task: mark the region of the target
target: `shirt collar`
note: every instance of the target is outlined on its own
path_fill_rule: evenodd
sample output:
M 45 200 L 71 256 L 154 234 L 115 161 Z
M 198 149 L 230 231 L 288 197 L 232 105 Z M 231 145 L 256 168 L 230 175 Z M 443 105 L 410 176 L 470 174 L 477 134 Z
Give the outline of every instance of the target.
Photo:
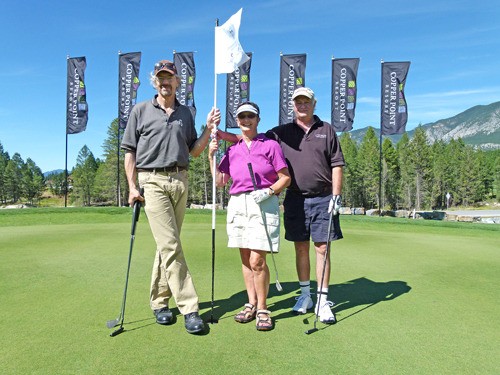
M 157 100 L 158 94 L 157 94 L 152 98 L 152 102 L 153 106 L 158 107 L 156 108 L 161 108 Z M 180 102 L 175 97 L 175 103 L 174 110 L 178 108 L 180 106 Z
M 265 135 L 261 133 L 260 133 L 256 135 L 252 141 L 259 141 L 263 142 L 265 139 Z M 243 142 L 243 138 L 240 138 L 238 141 L 238 143 L 242 143 Z

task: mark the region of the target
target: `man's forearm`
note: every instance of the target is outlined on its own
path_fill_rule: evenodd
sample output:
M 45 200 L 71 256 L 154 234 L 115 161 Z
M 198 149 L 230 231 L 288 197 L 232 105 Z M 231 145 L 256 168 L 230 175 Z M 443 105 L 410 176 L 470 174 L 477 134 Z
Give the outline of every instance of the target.
M 219 137 L 221 139 L 227 142 L 234 143 L 238 142 L 241 137 L 235 134 L 229 132 L 218 130 L 217 134 Z
M 198 157 L 203 151 L 206 147 L 209 141 L 210 137 L 210 130 L 206 126 L 202 134 L 196 141 L 190 153 L 193 157 Z
M 129 190 L 136 189 L 137 189 L 136 183 L 137 181 L 136 157 L 136 155 L 134 152 L 128 151 L 125 155 L 124 165 L 127 178 L 127 181 L 129 186 Z
M 336 167 L 332 168 L 332 194 L 335 195 L 340 195 L 342 191 L 342 189 L 343 167 L 339 166 L 340 167 Z

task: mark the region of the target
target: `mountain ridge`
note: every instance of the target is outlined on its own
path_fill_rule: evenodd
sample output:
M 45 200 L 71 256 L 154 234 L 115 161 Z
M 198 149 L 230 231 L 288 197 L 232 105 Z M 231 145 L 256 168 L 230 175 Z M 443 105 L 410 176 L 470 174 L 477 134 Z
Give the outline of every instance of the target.
M 479 147 L 486 150 L 500 149 L 500 101 L 485 105 L 477 105 L 449 118 L 441 119 L 435 122 L 420 125 L 425 131 L 427 138 L 430 143 L 440 140 L 447 142 L 451 140 L 460 138 L 467 144 Z M 369 127 L 351 131 L 351 138 L 357 142 L 361 142 L 368 128 Z M 388 137 L 395 143 L 401 139 L 402 135 L 383 136 Z M 407 132 L 410 138 L 414 135 L 415 129 Z M 380 134 L 380 128 L 374 128 L 378 138 Z

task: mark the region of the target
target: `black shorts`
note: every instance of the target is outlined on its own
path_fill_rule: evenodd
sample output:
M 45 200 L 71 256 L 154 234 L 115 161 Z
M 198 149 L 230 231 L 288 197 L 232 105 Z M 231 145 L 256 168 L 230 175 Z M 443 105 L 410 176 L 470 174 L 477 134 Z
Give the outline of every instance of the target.
M 284 205 L 284 217 L 285 239 L 289 241 L 309 241 L 310 239 L 314 242 L 327 242 L 329 217 L 328 208 L 332 195 L 330 195 L 308 198 L 292 193 L 287 190 L 283 205 Z M 340 226 L 339 215 L 333 216 L 332 229 L 330 236 L 330 241 L 338 240 L 343 238 Z

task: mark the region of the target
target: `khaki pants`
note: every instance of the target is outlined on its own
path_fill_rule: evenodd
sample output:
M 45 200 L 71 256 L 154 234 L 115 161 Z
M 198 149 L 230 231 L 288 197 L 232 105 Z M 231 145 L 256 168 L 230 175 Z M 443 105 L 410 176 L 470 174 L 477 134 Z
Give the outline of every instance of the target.
M 188 192 L 188 185 L 187 171 L 178 172 L 139 172 L 139 185 L 144 188 L 145 210 L 157 247 L 152 273 L 150 296 L 150 306 L 154 310 L 168 306 L 169 299 L 173 296 L 180 312 L 184 315 L 199 310 L 199 300 L 188 268 L 185 260 L 180 239 L 180 234 L 186 207 Z

